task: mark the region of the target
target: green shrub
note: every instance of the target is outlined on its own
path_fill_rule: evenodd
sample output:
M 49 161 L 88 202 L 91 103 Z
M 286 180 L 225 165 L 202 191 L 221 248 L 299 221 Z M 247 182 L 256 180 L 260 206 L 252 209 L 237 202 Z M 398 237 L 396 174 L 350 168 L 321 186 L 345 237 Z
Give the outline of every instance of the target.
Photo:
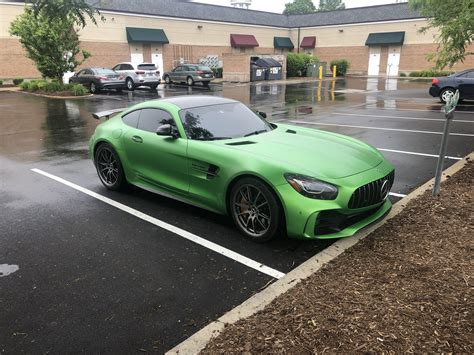
M 350 63 L 345 59 L 335 59 L 330 62 L 330 67 L 332 72 L 334 65 L 336 65 L 336 76 L 345 76 L 345 75 L 350 67 Z
M 213 73 L 216 79 L 217 78 L 222 78 L 223 76 L 223 69 L 222 67 L 218 67 L 216 68 L 212 68 Z
M 423 70 L 421 71 L 416 71 L 409 73 L 409 76 L 412 77 L 424 77 L 428 78 L 433 77 L 447 76 L 452 74 L 453 72 L 444 71 L 430 70 Z
M 34 92 L 38 90 L 38 81 L 32 80 L 34 81 L 30 81 L 28 87 L 28 91 L 33 92 Z
M 0 86 L 3 85 L 3 81 L 1 79 L 0 82 Z
M 71 85 L 71 90 L 74 96 L 82 96 L 87 94 L 88 92 L 88 90 L 81 84 L 68 84 Z
M 307 66 L 310 64 L 316 63 L 320 60 L 316 57 L 308 54 L 302 53 L 288 53 L 287 60 L 287 76 L 289 77 L 306 76 Z
M 48 83 L 47 84 L 44 88 L 45 91 L 48 92 L 57 92 L 64 91 L 64 87 L 63 84 L 57 81 L 53 81 Z
M 29 86 L 29 82 L 24 82 L 26 81 L 22 82 L 19 86 L 22 90 L 28 90 Z
M 401 77 L 406 77 L 407 76 L 406 73 L 402 72 L 398 75 Z
M 21 84 L 24 80 L 23 78 L 16 78 L 14 79 L 13 80 L 13 84 L 17 86 Z
M 47 85 L 48 84 L 47 81 L 43 80 L 39 80 L 35 82 L 37 83 L 36 84 L 38 88 L 38 90 L 45 90 L 45 88 Z

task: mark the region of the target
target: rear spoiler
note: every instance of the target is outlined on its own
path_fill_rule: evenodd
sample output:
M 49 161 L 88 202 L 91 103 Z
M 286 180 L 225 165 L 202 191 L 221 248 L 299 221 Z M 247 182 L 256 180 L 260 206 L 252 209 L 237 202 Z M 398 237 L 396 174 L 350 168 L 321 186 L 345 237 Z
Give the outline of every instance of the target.
M 104 117 L 107 119 L 111 118 L 109 117 L 113 115 L 122 112 L 128 108 L 119 108 L 121 109 L 116 109 L 105 111 L 94 113 L 92 114 L 93 118 L 98 119 L 98 120 Z

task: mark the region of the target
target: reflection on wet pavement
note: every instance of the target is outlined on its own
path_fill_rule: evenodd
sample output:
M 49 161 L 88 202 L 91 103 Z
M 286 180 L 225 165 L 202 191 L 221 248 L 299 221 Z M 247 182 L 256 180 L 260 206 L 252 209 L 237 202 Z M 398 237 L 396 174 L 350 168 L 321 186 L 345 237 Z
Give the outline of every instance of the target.
M 148 100 L 181 95 L 193 94 L 222 96 L 235 99 L 243 102 L 252 108 L 267 112 L 270 120 L 274 121 L 307 119 L 316 121 L 338 110 L 368 109 L 407 111 L 428 111 L 441 112 L 442 104 L 427 94 L 430 81 L 420 81 L 396 79 L 360 78 L 343 79 L 286 84 L 269 82 L 254 84 L 235 84 L 213 85 L 211 90 L 198 87 L 190 88 L 183 86 L 160 87 L 158 92 L 143 91 L 127 92 L 120 94 L 112 92 L 83 99 L 51 99 L 19 93 L 0 93 L 1 125 L 0 155 L 11 159 L 33 161 L 37 159 L 83 159 L 87 157 L 87 143 L 98 122 L 91 117 L 92 112 L 125 107 Z M 463 103 L 458 107 L 459 112 L 474 112 L 474 103 Z

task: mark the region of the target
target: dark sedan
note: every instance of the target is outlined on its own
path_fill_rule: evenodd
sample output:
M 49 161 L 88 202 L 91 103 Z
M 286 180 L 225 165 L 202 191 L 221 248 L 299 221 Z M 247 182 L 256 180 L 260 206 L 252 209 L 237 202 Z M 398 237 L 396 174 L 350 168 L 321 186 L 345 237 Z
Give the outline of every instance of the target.
M 125 86 L 125 81 L 123 76 L 114 71 L 110 69 L 104 68 L 86 68 L 81 70 L 69 79 L 69 83 L 78 83 L 82 84 L 89 89 L 91 93 L 97 93 L 104 89 L 115 89 L 120 92 Z
M 453 95 L 458 88 L 460 96 L 460 99 L 474 99 L 474 69 L 469 69 L 464 71 L 456 73 L 446 77 L 441 77 L 433 78 L 432 85 L 429 90 L 429 94 L 434 97 L 439 97 L 441 102 L 445 103 L 449 95 Z

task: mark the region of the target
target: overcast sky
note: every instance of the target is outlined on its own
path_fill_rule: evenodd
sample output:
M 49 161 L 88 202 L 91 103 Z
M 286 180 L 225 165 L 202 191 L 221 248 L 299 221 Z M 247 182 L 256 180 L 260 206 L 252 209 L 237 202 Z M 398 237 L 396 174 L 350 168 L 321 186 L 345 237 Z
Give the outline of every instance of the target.
M 291 2 L 291 0 L 252 0 L 252 4 L 250 8 L 254 10 L 258 10 L 282 13 L 285 7 L 285 3 Z M 374 5 L 395 3 L 397 0 L 343 0 L 346 6 L 346 8 L 353 7 L 369 6 Z M 217 5 L 222 5 L 226 6 L 230 5 L 230 0 L 193 0 L 196 2 L 200 2 Z M 320 6 L 319 5 L 319 0 L 312 0 L 316 7 Z

